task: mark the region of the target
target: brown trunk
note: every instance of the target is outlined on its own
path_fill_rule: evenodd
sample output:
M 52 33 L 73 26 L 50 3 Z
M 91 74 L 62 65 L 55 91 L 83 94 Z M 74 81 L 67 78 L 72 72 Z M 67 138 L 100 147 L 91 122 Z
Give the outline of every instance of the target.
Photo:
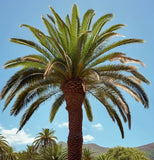
M 82 121 L 83 117 L 82 112 L 82 104 L 84 100 L 85 96 L 85 86 L 82 80 L 80 79 L 73 79 L 66 81 L 61 87 L 61 88 L 64 94 L 67 106 L 66 108 L 68 112 L 69 118 L 69 128 L 68 145 L 68 160 L 81 160 L 82 152 L 83 137 L 82 134 Z

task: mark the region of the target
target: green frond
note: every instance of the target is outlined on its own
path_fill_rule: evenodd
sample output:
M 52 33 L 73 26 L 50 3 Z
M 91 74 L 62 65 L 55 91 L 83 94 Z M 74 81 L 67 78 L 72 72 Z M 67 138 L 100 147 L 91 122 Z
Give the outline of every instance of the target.
M 71 40 L 77 40 L 77 38 L 79 30 L 79 13 L 78 8 L 76 4 L 74 4 L 72 8 L 71 24 L 70 26 Z
M 55 85 L 53 84 L 57 84 L 57 82 L 54 82 L 54 80 L 50 78 L 50 79 L 43 80 L 33 84 L 34 85 L 31 85 L 27 87 L 17 95 L 17 97 L 12 107 L 11 111 L 11 115 L 14 114 L 16 116 L 27 104 L 28 103 L 37 96 L 41 96 L 45 93 L 44 92 L 48 93 L 50 90 L 53 95 L 57 93 L 60 90 L 55 90 L 53 93 L 52 88 Z
M 105 81 L 107 80 L 102 80 L 103 84 L 105 84 L 106 87 L 112 89 L 112 93 L 114 94 L 111 94 L 116 96 L 111 97 L 111 99 L 113 102 L 113 103 L 117 105 L 119 110 L 121 114 L 124 118 L 125 123 L 126 121 L 125 116 L 123 114 L 124 112 L 127 117 L 129 128 L 131 128 L 131 120 L 130 116 L 131 117 L 128 105 L 123 96 L 121 93 L 121 91 L 117 88 L 115 84 L 111 82 L 112 83 Z
M 112 32 L 116 30 L 123 28 L 121 27 L 126 27 L 126 25 L 122 24 L 118 24 L 114 25 L 109 28 L 102 33 Z
M 42 16 L 42 19 L 46 27 L 48 32 L 51 37 L 57 40 L 59 40 L 58 33 L 57 29 L 56 29 L 55 25 L 51 24 L 46 18 Z
M 20 131 L 30 118 L 37 109 L 38 109 L 39 105 L 48 99 L 53 95 L 49 94 L 45 96 L 40 98 L 33 103 L 26 111 L 22 117 L 20 122 L 20 126 L 18 131 Z
M 79 21 L 79 17 L 78 8 L 76 4 L 74 4 L 72 8 L 71 22 L 70 29 L 70 39 L 71 37 L 70 46 L 70 58 L 71 56 L 73 61 L 74 61 L 76 57 L 76 54 L 78 54 L 77 51 L 77 46 L 78 48 L 77 43 L 79 42 L 77 42 L 79 30 L 79 24 L 80 26 Z
M 122 123 L 118 115 L 115 110 L 112 109 L 112 112 L 117 122 L 117 124 L 121 132 L 122 138 L 124 138 L 124 132 Z
M 3 99 L 12 87 L 12 86 L 18 82 L 20 76 L 21 79 L 21 75 L 24 75 L 25 76 L 39 71 L 41 74 L 41 71 L 43 75 L 43 71 L 42 70 L 38 70 L 38 68 L 36 72 L 36 69 L 32 68 L 25 68 L 27 69 L 22 69 L 17 72 L 9 79 L 4 87 L 1 92 L 1 99 Z
M 7 96 L 5 102 L 4 109 L 2 110 L 6 110 L 5 109 L 8 105 L 18 92 L 19 91 L 23 89 L 21 88 L 23 88 L 27 85 L 33 84 L 34 83 L 39 80 L 43 77 L 43 73 L 31 73 L 33 74 L 29 74 L 28 76 L 21 75 L 18 79 L 17 81 L 9 91 L 10 91 Z
M 64 95 L 62 94 L 60 94 L 53 104 L 50 112 L 50 122 L 52 122 L 55 116 L 58 111 L 64 100 Z
M 109 115 L 114 122 L 116 121 L 114 120 L 116 120 L 122 136 L 123 139 L 124 137 L 124 132 L 121 120 L 120 119 L 114 108 L 107 102 L 107 99 L 98 92 L 93 92 L 90 90 L 89 92 L 98 100 L 101 102 L 106 109 Z
M 113 18 L 113 14 L 107 14 L 105 15 L 104 15 L 101 17 L 93 24 L 92 29 L 93 36 L 92 36 L 94 40 L 95 38 L 100 32 L 103 26 L 109 21 Z
M 52 58 L 57 56 L 54 52 L 53 48 L 49 42 L 46 35 L 38 29 L 29 25 L 23 24 L 22 23 L 21 27 L 25 27 L 29 29 L 34 35 L 38 40 L 50 53 L 50 55 L 48 55 L 49 60 L 53 59 Z
M 61 40 L 62 44 L 62 46 L 65 52 L 68 52 L 69 50 L 70 38 L 70 34 L 69 29 L 67 25 L 65 23 L 55 11 L 50 5 L 50 8 L 54 16 L 55 16 L 59 31 L 58 30 L 58 34 Z
M 67 13 L 67 16 L 65 18 L 66 23 L 69 29 L 70 29 L 71 21 L 69 15 Z
M 83 62 L 85 62 L 85 66 L 89 64 L 89 60 L 91 61 L 92 58 L 100 52 L 100 49 L 101 51 L 103 47 L 104 48 L 106 43 L 109 39 L 114 37 L 117 36 L 123 36 L 120 34 L 112 32 L 108 32 L 108 33 L 103 34 L 97 37 L 97 38 L 93 44 L 92 41 L 88 40 L 89 44 L 88 42 L 85 46 L 86 49 L 83 50 Z
M 119 64 L 115 65 L 117 64 L 112 65 L 108 64 L 110 65 L 105 65 L 98 67 L 93 68 L 99 72 L 110 71 L 125 71 L 130 72 L 135 70 L 136 68 L 136 66 L 127 65 L 129 66 L 123 65 L 117 65 Z
M 118 41 L 111 44 L 107 46 L 97 54 L 95 55 L 93 56 L 95 57 L 92 57 L 91 61 L 102 55 L 104 53 L 110 50 L 119 46 L 133 43 L 144 43 L 144 40 L 140 39 L 123 39 L 125 40 Z
M 82 23 L 80 29 L 80 34 L 81 34 L 89 30 L 93 16 L 95 15 L 94 10 L 90 9 L 88 10 L 87 10 L 83 17 Z
M 86 97 L 84 101 L 84 107 L 86 112 L 87 118 L 90 120 L 88 121 L 93 121 L 93 119 L 92 110 L 88 99 Z
M 55 20 L 51 15 L 47 14 L 48 18 L 51 20 L 53 24 L 56 24 Z
M 50 52 L 49 52 L 40 46 L 36 43 L 32 41 L 22 39 L 12 38 L 11 37 L 10 41 L 16 43 L 28 46 L 37 50 L 38 51 L 50 60 L 52 58 L 50 54 Z

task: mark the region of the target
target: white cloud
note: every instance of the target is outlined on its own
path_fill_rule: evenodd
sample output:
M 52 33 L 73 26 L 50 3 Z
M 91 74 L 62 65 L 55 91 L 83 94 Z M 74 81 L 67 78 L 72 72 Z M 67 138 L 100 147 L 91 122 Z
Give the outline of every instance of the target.
M 96 128 L 100 130 L 103 130 L 103 127 L 101 123 L 98 123 L 91 126 L 94 128 Z
M 0 126 L 0 132 L 6 139 L 9 143 L 9 144 L 13 145 L 12 144 L 20 145 L 21 144 L 31 144 L 34 140 L 34 138 L 32 137 L 23 130 L 21 130 L 21 131 L 17 133 L 18 129 L 17 128 L 13 128 L 9 130 L 5 129 L 4 128 Z
M 58 125 L 59 128 L 65 127 L 68 128 L 68 122 L 64 122 L 64 123 Z
M 86 142 L 93 141 L 94 139 L 94 137 L 90 135 L 87 135 L 83 136 L 83 141 Z

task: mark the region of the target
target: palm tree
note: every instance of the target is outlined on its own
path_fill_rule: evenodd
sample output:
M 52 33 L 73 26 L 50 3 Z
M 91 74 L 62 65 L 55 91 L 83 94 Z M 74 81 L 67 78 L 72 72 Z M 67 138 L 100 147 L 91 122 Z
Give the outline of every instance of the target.
M 89 150 L 91 149 L 87 148 L 83 148 L 82 155 L 82 159 L 85 160 L 93 160 L 94 158 L 93 153 L 95 153 Z
M 18 157 L 16 152 L 14 152 L 13 148 L 9 146 L 8 149 L 8 150 L 5 160 L 17 160 Z
M 39 156 L 38 154 L 37 160 L 67 160 L 67 150 L 62 148 L 62 145 L 54 144 L 51 145 L 46 147 L 46 149 L 41 149 L 39 152 Z
M 65 99 L 67 105 L 66 110 L 68 111 L 69 121 L 68 152 L 68 160 L 74 159 L 79 160 L 81 159 L 83 138 L 82 133 L 82 104 L 83 104 L 89 120 L 93 120 L 92 112 L 90 103 L 87 96 L 90 94 L 103 104 L 112 120 L 118 124 L 123 138 L 124 136 L 123 126 L 119 114 L 123 117 L 124 122 L 128 122 L 130 129 L 131 127 L 131 116 L 129 107 L 122 93 L 121 89 L 127 92 L 137 101 L 142 103 L 146 109 L 149 107 L 148 97 L 141 86 L 141 82 L 149 84 L 149 82 L 142 74 L 137 71 L 137 67 L 134 65 L 125 65 L 130 62 L 144 65 L 144 63 L 139 60 L 127 57 L 125 53 L 114 51 L 116 47 L 132 43 L 143 43 L 144 41 L 140 39 L 135 39 L 131 38 L 119 40 L 112 43 L 108 43 L 108 40 L 116 36 L 122 36 L 115 31 L 125 26 L 122 24 L 116 24 L 103 31 L 101 30 L 105 24 L 113 18 L 113 14 L 107 14 L 100 17 L 91 27 L 91 22 L 95 14 L 94 10 L 90 9 L 84 14 L 82 22 L 80 22 L 78 8 L 76 4 L 73 4 L 71 18 L 68 14 L 64 22 L 51 6 L 50 8 L 54 16 L 55 17 L 48 15 L 50 20 L 42 16 L 43 21 L 48 31 L 49 35 L 47 35 L 38 29 L 29 25 L 24 24 L 20 27 L 25 27 L 29 29 L 39 41 L 40 45 L 32 41 L 23 39 L 11 38 L 10 41 L 16 43 L 28 46 L 40 52 L 39 54 L 30 55 L 11 60 L 4 64 L 4 69 L 22 66 L 20 70 L 15 73 L 6 84 L 1 93 L 1 99 L 7 98 L 6 99 L 3 111 L 5 110 L 16 94 L 16 98 L 11 110 L 11 115 L 16 116 L 27 105 L 27 109 L 21 119 L 19 131 L 43 102 L 55 95 L 57 95 L 57 97 L 52 105 L 50 115 L 50 122 L 52 122 L 58 110 L 64 101 Z M 122 63 L 113 63 L 117 60 Z M 110 60 L 110 64 L 106 62 Z
M 5 158 L 6 160 L 6 156 L 8 152 L 8 147 L 9 149 L 8 143 L 5 138 L 4 135 L 3 137 L 1 133 L 0 135 L 0 159 L 4 160 Z
M 42 132 L 39 132 L 37 137 L 36 137 L 34 142 L 33 143 L 35 149 L 36 149 L 40 148 L 38 147 L 45 148 L 49 145 L 56 144 L 57 137 L 55 136 L 54 135 L 55 131 L 54 130 L 50 130 L 47 128 L 43 129 L 42 128 Z
M 26 147 L 26 151 L 25 151 L 18 153 L 18 159 L 21 160 L 38 160 L 36 158 L 38 154 L 35 150 L 33 145 L 29 146 L 31 145 L 27 145 Z

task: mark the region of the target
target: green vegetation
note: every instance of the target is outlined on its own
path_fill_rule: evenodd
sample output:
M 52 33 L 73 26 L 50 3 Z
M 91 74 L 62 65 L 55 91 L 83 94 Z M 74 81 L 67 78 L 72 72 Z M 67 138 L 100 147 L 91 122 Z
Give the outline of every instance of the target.
M 36 148 L 35 145 L 37 143 L 34 143 L 36 140 L 31 144 L 33 145 L 27 145 L 25 151 L 18 152 L 14 152 L 12 147 L 10 147 L 8 143 L 2 135 L 0 135 L 0 160 L 68 160 L 68 157 L 67 148 L 63 148 L 62 145 L 63 144 L 57 144 L 56 142 L 52 143 L 47 144 L 49 145 L 43 146 Z M 118 146 L 118 147 L 107 149 L 109 150 L 104 153 L 96 154 L 95 152 L 88 148 L 88 146 L 85 146 L 82 150 L 82 160 L 149 160 L 154 160 L 151 158 L 149 159 L 148 156 L 144 153 L 146 152 L 141 151 L 136 148 L 132 148 L 126 147 L 128 148 Z M 44 136 L 44 134 L 48 129 L 42 129 L 43 132 L 41 132 L 38 134 L 43 133 Z M 47 133 L 55 133 L 54 129 L 49 132 Z M 50 134 L 49 139 L 55 135 L 51 134 Z M 93 150 L 95 150 L 96 145 L 93 145 Z M 38 136 L 35 138 L 38 139 Z M 145 148 L 148 149 L 148 148 L 149 147 Z
M 25 27 L 30 30 L 38 41 L 39 44 L 30 40 L 15 38 L 11 38 L 9 41 L 30 47 L 39 52 L 40 53 L 17 58 L 9 61 L 4 64 L 5 69 L 13 68 L 21 66 L 17 72 L 11 77 L 4 87 L 1 93 L 1 99 L 5 99 L 5 104 L 3 110 L 5 110 L 13 99 L 15 100 L 11 110 L 11 115 L 17 116 L 26 105 L 27 109 L 21 118 L 19 130 L 21 130 L 41 104 L 55 95 L 57 96 L 51 108 L 50 115 L 50 122 L 52 122 L 57 112 L 65 100 L 69 117 L 68 155 L 68 160 L 81 160 L 83 139 L 82 132 L 82 104 L 86 111 L 89 121 L 93 121 L 93 116 L 91 106 L 88 97 L 89 94 L 98 100 L 107 111 L 113 122 L 117 122 L 119 128 L 123 139 L 124 135 L 123 125 L 120 116 L 124 122 L 128 122 L 129 129 L 131 126 L 131 116 L 129 107 L 122 93 L 123 90 L 129 93 L 137 102 L 141 102 L 145 108 L 149 108 L 149 103 L 147 95 L 141 86 L 141 81 L 147 84 L 151 83 L 137 70 L 136 64 L 140 64 L 144 67 L 144 63 L 139 60 L 129 57 L 127 57 L 125 53 L 114 51 L 117 47 L 132 43 L 143 43 L 144 41 L 140 39 L 128 38 L 124 39 L 120 39 L 121 37 L 125 37 L 115 32 L 126 25 L 118 24 L 112 26 L 107 29 L 103 30 L 104 25 L 113 18 L 113 14 L 107 14 L 102 16 L 92 24 L 92 20 L 95 14 L 94 10 L 90 9 L 86 11 L 81 21 L 79 17 L 79 11 L 77 5 L 73 4 L 71 16 L 67 15 L 65 21 L 61 19 L 54 9 L 50 6 L 53 16 L 48 15 L 49 20 L 42 15 L 42 19 L 48 31 L 48 36 L 36 28 L 26 24 L 22 24 L 21 27 Z M 109 43 L 109 40 L 114 37 L 119 37 L 119 38 L 116 42 Z M 134 65 L 125 65 L 128 63 L 134 63 Z M 113 62 L 118 61 L 118 63 Z

